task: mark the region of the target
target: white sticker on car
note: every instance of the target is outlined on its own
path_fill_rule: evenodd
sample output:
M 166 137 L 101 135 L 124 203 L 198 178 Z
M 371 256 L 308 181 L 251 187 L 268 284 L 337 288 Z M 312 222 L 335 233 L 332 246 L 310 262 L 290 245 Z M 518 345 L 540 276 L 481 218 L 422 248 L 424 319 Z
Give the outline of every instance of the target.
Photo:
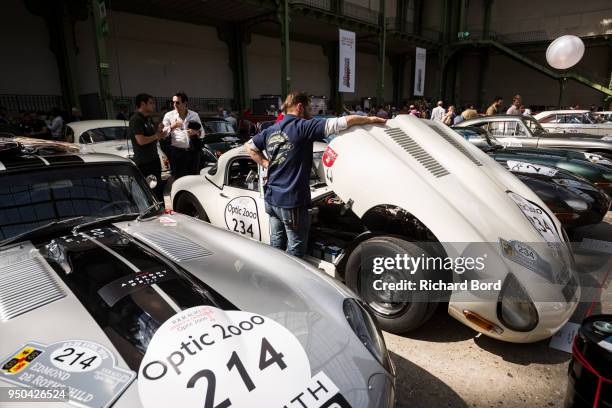
M 0 378 L 18 386 L 36 388 L 56 388 L 65 387 L 68 391 L 67 400 L 72 404 L 82 407 L 109 407 L 124 391 L 137 376 L 134 372 L 117 366 L 116 356 L 108 349 L 100 344 L 85 340 L 68 340 L 47 345 L 35 342 L 29 342 L 1 361 Z
M 517 138 L 507 137 L 501 137 L 497 139 L 499 140 L 499 142 L 505 147 L 522 147 L 523 145 L 521 140 Z
M 558 173 L 558 170 L 553 168 L 536 164 L 525 162 L 508 160 L 507 163 L 509 170 L 520 173 L 539 174 L 552 177 Z
M 546 241 L 554 243 L 561 242 L 561 239 L 552 220 L 548 214 L 540 207 L 517 194 L 510 192 L 509 195 L 522 211 L 534 227 Z
M 251 197 L 245 196 L 241 196 L 231 200 L 226 206 L 224 216 L 227 229 L 229 230 L 259 241 L 261 238 L 259 218 L 256 201 Z
M 298 339 L 285 327 L 268 317 L 242 311 L 227 311 L 207 306 L 197 306 L 180 312 L 169 319 L 157 330 L 140 365 L 138 387 L 141 400 L 145 407 L 175 406 L 179 400 L 181 408 L 210 407 L 218 408 L 255 406 L 260 407 L 310 407 L 333 406 L 326 403 L 342 400 L 337 407 L 349 407 L 337 387 L 322 371 L 312 377 L 308 356 Z
M 586 152 L 585 151 L 584 155 L 586 159 L 593 163 L 600 164 L 608 165 L 612 165 L 612 161 L 605 159 L 602 155 Z

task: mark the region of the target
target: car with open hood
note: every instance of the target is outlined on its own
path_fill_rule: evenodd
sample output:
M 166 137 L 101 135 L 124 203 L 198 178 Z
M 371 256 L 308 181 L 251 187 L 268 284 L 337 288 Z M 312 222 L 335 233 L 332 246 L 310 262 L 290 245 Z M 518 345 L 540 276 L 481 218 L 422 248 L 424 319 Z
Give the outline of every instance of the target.
M 612 140 L 606 140 L 600 136 L 586 133 L 555 133 L 547 131 L 536 119 L 530 116 L 518 115 L 495 115 L 481 117 L 461 122 L 456 127 L 474 126 L 483 128 L 500 141 L 505 147 L 518 147 L 577 150 L 582 152 L 599 154 L 608 160 L 612 160 Z
M 588 110 L 554 110 L 550 111 L 543 111 L 533 116 L 541 124 L 543 128 L 551 132 L 562 133 L 583 133 L 595 135 L 612 140 L 612 123 L 607 123 L 599 116 Z
M 181 214 L 161 212 L 137 168 L 129 160 L 103 154 L 41 156 L 22 154 L 16 146 L 0 143 L 0 312 L 0 385 L 29 388 L 30 395 L 45 387 L 45 395 L 68 406 L 115 407 L 287 406 L 394 407 L 394 370 L 380 332 L 368 310 L 349 289 L 309 265 L 265 246 Z M 26 407 L 41 405 L 23 402 Z
M 579 285 L 565 233 L 560 223 L 535 193 L 487 155 L 447 127 L 406 115 L 400 115 L 383 126 L 359 126 L 343 131 L 328 144 L 315 142 L 311 180 L 312 204 L 308 262 L 343 280 L 370 305 L 383 329 L 396 333 L 414 330 L 427 320 L 441 301 L 448 301 L 448 312 L 464 324 L 491 337 L 512 342 L 533 342 L 550 336 L 560 329 L 573 313 L 580 295 Z M 174 209 L 258 241 L 270 243 L 270 224 L 264 206 L 264 173 L 241 146 L 222 155 L 216 165 L 203 169 L 199 175 L 184 177 L 173 184 L 171 196 Z M 468 271 L 455 261 L 469 258 L 487 261 L 478 268 L 470 267 Z M 412 269 L 393 263 L 397 259 L 415 259 Z M 435 262 L 444 259 L 444 267 Z

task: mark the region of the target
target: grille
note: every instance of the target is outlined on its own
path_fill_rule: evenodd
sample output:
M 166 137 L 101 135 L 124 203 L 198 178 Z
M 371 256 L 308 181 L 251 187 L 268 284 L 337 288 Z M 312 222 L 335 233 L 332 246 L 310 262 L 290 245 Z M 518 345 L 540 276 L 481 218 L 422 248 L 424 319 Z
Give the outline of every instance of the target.
M 7 321 L 11 319 L 57 300 L 66 296 L 64 292 L 45 267 L 42 260 L 36 258 L 32 258 L 3 266 L 0 270 L 0 321 Z
M 173 232 L 159 231 L 154 232 L 136 233 L 135 236 L 172 260 L 176 262 L 181 262 L 212 255 L 211 251 L 183 236 Z
M 463 146 L 456 140 L 451 136 L 447 134 L 436 126 L 434 125 L 428 125 L 444 139 L 458 150 L 465 156 L 478 166 L 482 166 L 482 163 L 478 160 Z
M 433 175 L 439 178 L 450 174 L 438 161 L 431 156 L 418 144 L 400 128 L 392 128 L 384 130 L 391 139 L 407 152 Z

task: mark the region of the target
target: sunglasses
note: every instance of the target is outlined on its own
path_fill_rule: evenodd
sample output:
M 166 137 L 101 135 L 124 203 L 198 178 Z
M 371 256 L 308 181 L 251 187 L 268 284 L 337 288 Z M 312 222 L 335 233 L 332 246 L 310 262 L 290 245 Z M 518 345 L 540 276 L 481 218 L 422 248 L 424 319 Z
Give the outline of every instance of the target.
M 175 105 L 181 105 L 181 102 L 179 101 L 172 101 L 172 104 Z

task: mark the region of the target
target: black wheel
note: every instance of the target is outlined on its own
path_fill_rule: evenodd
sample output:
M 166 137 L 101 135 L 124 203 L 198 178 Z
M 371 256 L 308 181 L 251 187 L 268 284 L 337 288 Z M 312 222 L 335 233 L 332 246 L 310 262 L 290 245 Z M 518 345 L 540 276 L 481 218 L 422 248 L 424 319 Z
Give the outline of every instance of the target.
M 398 238 L 386 236 L 382 236 L 369 239 L 359 244 L 353 251 L 348 258 L 345 270 L 345 283 L 358 294 L 365 303 L 369 305 L 382 329 L 391 333 L 400 334 L 416 329 L 429 319 L 437 307 L 438 303 L 438 293 L 434 294 L 426 291 L 412 290 L 395 291 L 373 290 L 374 280 L 381 280 L 385 282 L 400 282 L 404 280 L 414 281 L 417 289 L 421 280 L 432 280 L 437 281 L 441 277 L 434 271 L 417 269 L 414 274 L 404 269 L 385 270 L 382 274 L 375 274 L 372 269 L 374 258 L 391 258 L 395 259 L 398 254 L 402 258 L 404 254 L 416 258 L 425 258 L 430 256 L 428 251 L 410 242 Z
M 203 208 L 199 202 L 192 194 L 187 192 L 182 192 L 179 196 L 174 207 L 174 210 L 180 213 L 208 222 L 210 222 L 205 210 Z

